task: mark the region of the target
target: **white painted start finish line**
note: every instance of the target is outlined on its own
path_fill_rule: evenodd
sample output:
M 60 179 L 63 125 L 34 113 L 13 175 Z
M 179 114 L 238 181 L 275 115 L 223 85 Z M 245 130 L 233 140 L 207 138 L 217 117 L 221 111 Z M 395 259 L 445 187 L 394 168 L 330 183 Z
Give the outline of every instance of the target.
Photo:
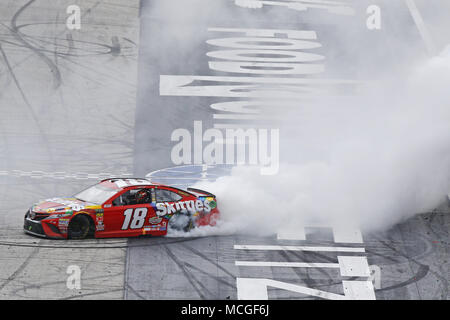
M 269 261 L 235 261 L 235 265 L 239 267 L 256 268 L 254 267 L 262 268 L 266 267 L 277 268 L 330 268 L 338 269 L 341 277 L 359 277 L 368 279 L 366 280 L 342 280 L 344 295 L 315 289 L 295 284 L 278 281 L 272 279 L 250 278 L 237 278 L 237 283 L 238 299 L 247 300 L 252 300 L 269 299 L 268 288 L 271 287 L 285 290 L 300 294 L 334 300 L 345 300 L 349 299 L 356 300 L 360 299 L 367 300 L 376 300 L 374 287 L 370 278 L 371 274 L 366 255 L 352 256 L 348 256 L 338 255 L 338 263 L 291 262 Z M 279 245 L 234 245 L 234 250 L 283 251 L 331 252 L 348 253 L 365 253 L 365 248 L 361 247 L 331 246 L 301 246 Z M 340 243 L 363 244 L 363 239 L 360 230 L 353 228 L 348 229 L 328 227 L 333 234 L 334 243 Z M 306 241 L 305 227 L 302 228 L 282 230 L 277 236 L 277 240 L 287 240 Z M 312 227 L 324 228 L 327 227 L 322 225 L 318 226 L 317 225 Z
M 327 252 L 357 252 L 364 253 L 366 249 L 359 247 L 341 247 L 319 246 L 292 246 L 270 245 L 234 245 L 234 249 L 241 250 L 272 250 L 295 251 L 304 251 Z
M 302 286 L 283 282 L 269 279 L 247 278 L 237 278 L 238 300 L 268 300 L 268 287 L 276 288 L 298 293 L 325 299 L 336 300 L 376 300 L 372 281 L 343 281 L 344 295 L 332 293 Z

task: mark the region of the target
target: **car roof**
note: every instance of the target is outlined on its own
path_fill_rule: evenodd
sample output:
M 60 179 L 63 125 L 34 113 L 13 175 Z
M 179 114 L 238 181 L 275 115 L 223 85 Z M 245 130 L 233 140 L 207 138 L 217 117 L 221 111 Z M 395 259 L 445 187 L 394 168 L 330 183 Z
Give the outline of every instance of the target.
M 131 178 L 127 177 L 125 178 L 110 178 L 102 180 L 100 183 L 108 183 L 118 189 L 122 189 L 139 186 L 148 186 L 163 187 L 172 189 L 183 192 L 189 194 L 193 196 L 197 196 L 191 192 L 175 187 L 168 185 L 157 183 L 145 178 Z
M 116 188 L 120 189 L 128 187 L 141 186 L 157 186 L 161 185 L 159 183 L 155 183 L 145 178 L 130 178 L 126 177 L 128 178 L 110 178 L 102 180 L 100 183 L 106 183 L 108 182 L 115 185 L 117 187 Z

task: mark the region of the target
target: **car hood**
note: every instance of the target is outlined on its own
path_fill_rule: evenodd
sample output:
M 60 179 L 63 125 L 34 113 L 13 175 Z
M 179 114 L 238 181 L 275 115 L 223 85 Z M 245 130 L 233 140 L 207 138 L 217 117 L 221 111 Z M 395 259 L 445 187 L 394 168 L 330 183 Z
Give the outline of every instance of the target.
M 99 205 L 87 202 L 74 198 L 53 198 L 51 199 L 47 199 L 40 202 L 32 206 L 31 210 L 34 212 L 39 213 L 49 214 L 54 213 L 59 213 L 69 211 L 79 211 L 85 209 L 92 209 L 101 208 L 101 206 Z

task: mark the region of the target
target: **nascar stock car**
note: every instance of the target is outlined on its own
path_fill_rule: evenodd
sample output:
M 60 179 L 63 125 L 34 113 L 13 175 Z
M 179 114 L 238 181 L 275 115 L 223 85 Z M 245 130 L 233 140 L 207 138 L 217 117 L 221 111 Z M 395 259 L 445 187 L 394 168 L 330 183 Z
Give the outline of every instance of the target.
M 169 228 L 186 232 L 195 227 L 199 226 L 210 225 L 214 226 L 220 215 L 217 205 L 215 195 L 199 189 L 187 188 L 187 191 L 166 185 L 154 183 L 146 179 L 136 178 L 110 178 L 102 181 L 90 187 L 71 198 L 55 198 L 42 201 L 34 205 L 27 211 L 24 221 L 24 231 L 29 234 L 48 238 L 61 239 L 83 239 L 89 237 L 101 238 L 114 237 L 130 237 L 143 235 L 162 236 L 166 235 Z

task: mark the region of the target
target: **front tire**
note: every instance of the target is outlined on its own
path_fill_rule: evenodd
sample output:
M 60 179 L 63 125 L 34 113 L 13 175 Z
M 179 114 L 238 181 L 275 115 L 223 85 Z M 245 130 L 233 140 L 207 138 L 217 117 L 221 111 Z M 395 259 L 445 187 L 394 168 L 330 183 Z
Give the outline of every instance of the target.
M 88 236 L 91 230 L 91 226 L 90 219 L 88 216 L 84 215 L 78 215 L 72 219 L 69 225 L 68 235 L 69 239 L 73 239 L 77 240 L 84 239 Z

